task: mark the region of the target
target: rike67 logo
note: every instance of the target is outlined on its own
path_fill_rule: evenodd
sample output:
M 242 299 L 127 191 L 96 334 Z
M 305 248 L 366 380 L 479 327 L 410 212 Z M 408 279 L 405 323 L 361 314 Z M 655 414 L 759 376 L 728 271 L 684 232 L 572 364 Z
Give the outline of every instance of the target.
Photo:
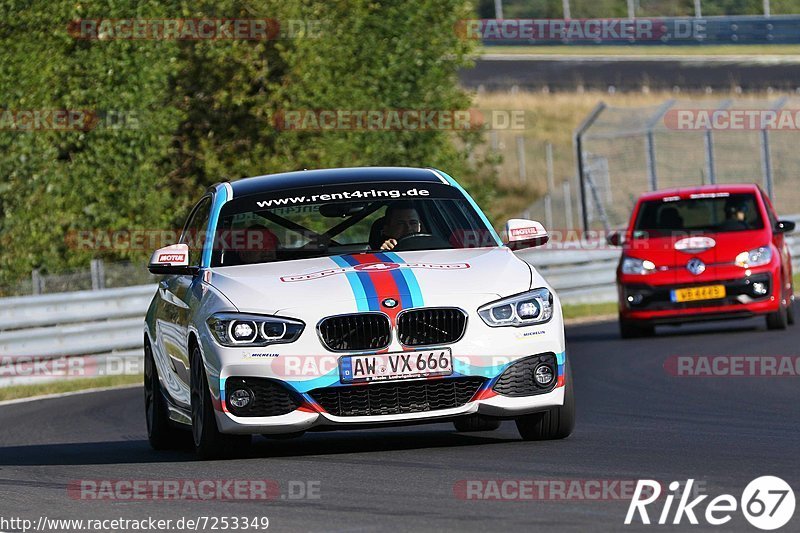
M 657 516 L 652 516 L 658 525 L 672 524 L 676 525 L 681 524 L 684 518 L 691 524 L 695 525 L 699 524 L 698 516 L 708 524 L 714 526 L 721 526 L 731 521 L 734 513 L 740 510 L 748 522 L 753 526 L 762 530 L 775 530 L 787 524 L 792 518 L 795 508 L 795 495 L 790 485 L 780 478 L 773 476 L 762 476 L 751 481 L 744 490 L 739 501 L 732 494 L 723 494 L 706 501 L 709 495 L 705 494 L 689 499 L 693 494 L 694 479 L 688 479 L 680 492 L 680 482 L 674 481 L 668 485 L 668 492 L 663 499 L 663 506 Z M 656 480 L 638 480 L 624 523 L 629 526 L 637 516 L 641 523 L 647 525 L 651 524 L 651 518 L 648 512 L 648 506 L 654 503 L 662 497 L 662 485 Z M 676 498 L 678 502 L 673 514 L 672 505 Z M 657 505 L 653 505 L 652 511 L 657 511 Z

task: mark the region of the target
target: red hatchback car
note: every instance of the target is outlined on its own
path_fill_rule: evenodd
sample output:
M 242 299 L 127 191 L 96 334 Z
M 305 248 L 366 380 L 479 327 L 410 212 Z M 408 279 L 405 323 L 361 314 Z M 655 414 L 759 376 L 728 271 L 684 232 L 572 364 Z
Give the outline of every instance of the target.
M 768 196 L 756 185 L 716 185 L 651 192 L 640 197 L 633 211 L 627 232 L 609 235 L 609 243 L 624 246 L 617 272 L 620 332 L 623 338 L 652 335 L 656 325 L 765 315 L 768 329 L 784 329 L 794 323 L 792 269 L 790 253 L 784 235 L 794 230 L 795 222 L 778 220 Z

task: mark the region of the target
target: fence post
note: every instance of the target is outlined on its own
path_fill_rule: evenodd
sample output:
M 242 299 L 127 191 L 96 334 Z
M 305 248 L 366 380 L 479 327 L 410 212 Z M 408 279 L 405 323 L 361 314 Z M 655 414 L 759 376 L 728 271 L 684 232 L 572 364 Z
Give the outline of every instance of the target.
M 564 207 L 566 226 L 566 230 L 573 230 L 573 216 L 571 194 L 571 190 L 569 180 L 564 180 L 563 185 Z M 584 215 L 585 217 L 585 210 Z
M 707 128 L 705 134 L 704 142 L 706 151 L 707 170 L 710 184 L 716 184 L 717 180 L 716 177 L 716 173 L 713 138 L 713 128 Z M 720 110 L 724 110 L 730 107 L 732 103 L 732 100 L 726 100 L 716 109 Z
M 769 141 L 769 130 L 763 127 L 760 131 L 763 182 L 768 196 L 771 200 L 774 200 L 773 191 L 774 193 L 774 187 L 772 170 L 770 146 Z M 788 99 L 787 97 L 780 97 L 770 110 L 777 112 L 783 107 Z
M 517 153 L 518 161 L 518 168 L 520 181 L 523 183 L 527 183 L 526 166 L 525 151 L 524 136 L 518 135 L 516 138 Z
M 32 295 L 37 295 L 42 294 L 43 290 L 43 279 L 38 269 L 34 269 L 31 271 L 32 291 Z
M 590 128 L 607 106 L 604 102 L 600 102 L 584 120 L 575 131 L 573 137 L 573 143 L 576 155 L 576 169 L 579 182 L 582 216 L 583 230 L 589 230 L 588 215 L 586 205 L 586 199 L 585 173 L 584 168 L 585 164 L 583 154 L 583 134 Z M 571 223 L 571 211 L 569 222 Z
M 553 161 L 552 144 L 548 142 L 546 146 L 546 157 L 547 179 L 547 192 L 544 198 L 545 216 L 545 220 L 546 228 L 552 228 L 553 223 L 552 204 L 552 195 L 555 189 L 554 178 L 554 170 Z
M 104 264 L 102 259 L 93 259 L 90 264 L 92 288 L 92 290 L 101 290 L 105 288 L 105 273 Z
M 646 157 L 648 169 L 648 176 L 651 190 L 656 190 L 658 187 L 658 182 L 656 164 L 656 158 L 654 132 L 654 128 L 667 112 L 675 103 L 675 99 L 670 99 L 663 104 L 656 112 L 654 116 L 647 122 L 646 141 Z
M 694 5 L 695 17 L 698 18 L 702 18 L 701 0 L 694 0 Z

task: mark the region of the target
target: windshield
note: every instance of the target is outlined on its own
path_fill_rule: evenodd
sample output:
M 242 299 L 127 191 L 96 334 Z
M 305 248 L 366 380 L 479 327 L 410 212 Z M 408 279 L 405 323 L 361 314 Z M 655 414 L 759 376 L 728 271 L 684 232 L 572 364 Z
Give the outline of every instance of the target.
M 212 267 L 281 261 L 384 250 L 401 251 L 499 246 L 496 235 L 458 189 L 449 185 L 434 183 L 403 183 L 366 183 L 284 190 L 238 198 L 225 204 L 220 213 L 212 257 Z
M 634 237 L 663 236 L 678 232 L 692 232 L 705 233 L 730 232 L 763 229 L 763 222 L 755 196 L 751 194 L 716 194 L 711 197 L 700 196 L 689 199 L 680 199 L 668 198 L 643 202 L 639 211 L 634 229 Z

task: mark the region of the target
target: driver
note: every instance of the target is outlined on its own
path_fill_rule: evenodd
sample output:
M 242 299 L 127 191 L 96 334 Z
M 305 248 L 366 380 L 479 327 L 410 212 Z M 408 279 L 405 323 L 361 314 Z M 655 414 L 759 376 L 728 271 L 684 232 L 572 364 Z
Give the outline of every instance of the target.
M 406 236 L 422 232 L 422 226 L 420 217 L 417 211 L 410 202 L 395 202 L 388 206 L 384 215 L 384 221 L 382 233 L 385 240 L 379 249 L 384 250 L 390 250 L 394 249 L 400 239 Z
M 722 225 L 722 230 L 733 230 L 748 229 L 747 217 L 748 207 L 747 202 L 740 200 L 734 200 L 732 199 L 727 202 L 725 206 L 725 213 L 726 219 Z

